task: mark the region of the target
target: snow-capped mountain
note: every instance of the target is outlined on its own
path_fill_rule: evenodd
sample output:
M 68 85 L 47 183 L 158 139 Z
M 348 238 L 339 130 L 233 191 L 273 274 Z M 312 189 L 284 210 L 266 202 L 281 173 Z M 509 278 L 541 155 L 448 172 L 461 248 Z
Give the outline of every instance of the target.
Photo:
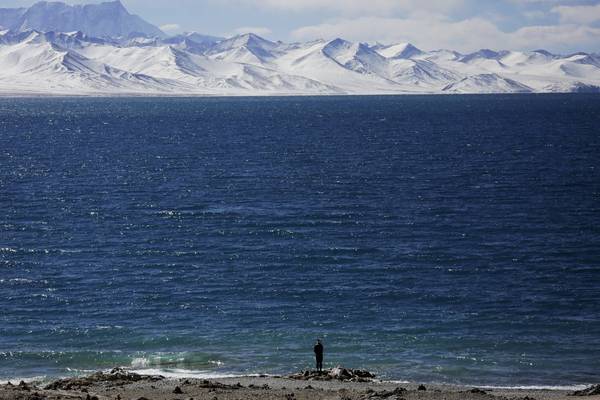
M 93 14 L 85 14 L 86 6 L 73 7 L 58 3 L 40 3 L 30 9 L 0 10 L 0 24 L 9 25 L 11 30 L 0 30 L 0 94 L 157 95 L 271 95 L 469 93 L 585 92 L 600 92 L 600 55 L 579 53 L 563 56 L 539 50 L 529 52 L 481 50 L 467 55 L 450 50 L 425 51 L 407 43 L 385 45 L 350 42 L 341 38 L 300 43 L 273 42 L 251 33 L 225 38 L 190 33 L 169 37 L 145 22 L 140 25 L 123 22 L 131 18 L 140 21 L 128 13 L 118 1 L 95 6 Z M 65 15 L 51 11 L 29 12 L 38 8 L 42 10 L 67 10 Z M 70 30 L 76 22 L 86 29 Z M 46 27 L 38 29 L 27 29 L 30 25 Z M 122 15 L 109 21 L 107 15 Z M 134 33 L 141 28 L 146 30 L 138 34 Z
M 166 35 L 158 28 L 139 17 L 128 12 L 119 0 L 99 4 L 71 5 L 60 2 L 51 2 L 41 1 L 28 8 L 6 9 L 0 9 L 0 26 L 13 31 L 19 31 L 36 30 L 46 32 L 50 31 L 65 32 L 80 31 L 90 36 L 101 37 L 128 37 L 132 35 L 154 37 L 165 37 Z

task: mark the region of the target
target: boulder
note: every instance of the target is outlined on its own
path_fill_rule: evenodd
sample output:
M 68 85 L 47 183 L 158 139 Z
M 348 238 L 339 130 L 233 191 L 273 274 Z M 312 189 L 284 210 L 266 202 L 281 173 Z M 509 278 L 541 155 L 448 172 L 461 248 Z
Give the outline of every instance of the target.
M 332 380 L 356 382 L 368 382 L 375 378 L 375 375 L 365 370 L 357 370 L 345 368 L 339 366 L 330 370 L 320 371 L 313 371 L 309 370 L 288 376 L 286 377 L 290 379 L 312 381 L 310 380 L 319 381 L 328 381 Z
M 341 380 L 348 380 L 352 378 L 353 377 L 353 373 L 349 370 L 338 366 L 338 367 L 332 369 L 326 374 L 328 375 L 334 379 Z
M 134 382 L 146 381 L 151 382 L 159 381 L 165 378 L 162 376 L 158 376 L 142 375 L 126 371 L 120 368 L 116 368 L 108 372 L 99 372 L 86 377 L 70 378 L 63 379 L 53 382 L 45 387 L 46 390 L 64 390 L 81 389 L 92 385 L 96 383 L 102 383 L 109 384 L 113 386 L 122 386 Z
M 576 391 L 571 394 L 574 396 L 591 396 L 600 395 L 600 384 L 596 385 L 594 385 L 582 390 Z

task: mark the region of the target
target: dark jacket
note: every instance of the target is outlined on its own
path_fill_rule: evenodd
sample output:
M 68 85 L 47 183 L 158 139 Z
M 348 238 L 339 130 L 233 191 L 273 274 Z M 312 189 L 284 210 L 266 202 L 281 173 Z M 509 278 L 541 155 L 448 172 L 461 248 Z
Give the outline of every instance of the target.
M 314 352 L 316 357 L 322 359 L 323 357 L 324 348 L 322 344 L 319 343 L 314 346 Z

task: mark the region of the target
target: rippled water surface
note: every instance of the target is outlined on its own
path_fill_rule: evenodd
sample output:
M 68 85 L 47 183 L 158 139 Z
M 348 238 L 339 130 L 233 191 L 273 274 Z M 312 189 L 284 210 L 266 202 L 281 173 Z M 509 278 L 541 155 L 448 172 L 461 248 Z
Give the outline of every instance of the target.
M 368 368 L 389 379 L 500 385 L 570 385 L 599 381 L 600 355 L 600 97 L 591 95 L 453 96 L 191 99 L 2 99 L 0 107 L 0 378 L 68 375 L 118 365 L 176 373 L 187 371 L 206 374 L 283 373 L 312 365 L 311 346 L 316 337 L 325 338 L 326 364 Z

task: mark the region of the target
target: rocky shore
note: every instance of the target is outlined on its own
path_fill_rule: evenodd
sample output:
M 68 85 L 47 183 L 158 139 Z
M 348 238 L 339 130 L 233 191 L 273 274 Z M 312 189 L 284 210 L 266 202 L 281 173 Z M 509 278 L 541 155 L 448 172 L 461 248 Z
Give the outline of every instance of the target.
M 419 384 L 400 384 L 376 380 L 374 375 L 366 371 L 338 368 L 322 372 L 306 371 L 284 377 L 263 376 L 231 378 L 211 380 L 195 379 L 167 379 L 161 376 L 140 375 L 121 369 L 115 369 L 109 372 L 99 372 L 86 377 L 62 379 L 45 385 L 24 382 L 7 384 L 0 386 L 0 399 L 5 400 L 183 400 L 353 400 L 546 400 L 570 399 L 600 400 L 600 385 L 577 391 L 545 390 L 485 389 L 470 387 L 446 386 L 435 386 Z

